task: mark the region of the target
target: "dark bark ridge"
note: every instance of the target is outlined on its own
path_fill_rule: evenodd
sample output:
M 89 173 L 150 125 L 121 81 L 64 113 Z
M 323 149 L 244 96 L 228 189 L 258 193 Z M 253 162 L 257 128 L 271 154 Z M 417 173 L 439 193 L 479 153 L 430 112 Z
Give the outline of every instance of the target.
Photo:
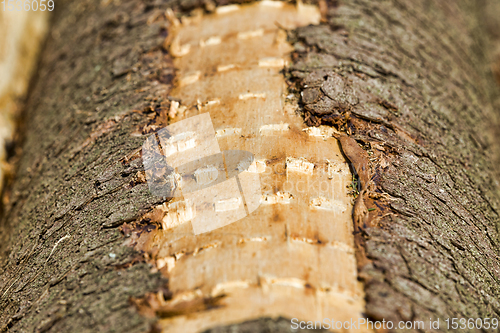
M 291 84 L 300 95 L 304 116 L 309 125 L 331 124 L 348 133 L 349 139 L 341 140 L 342 147 L 359 175 L 362 190 L 357 198 L 353 214 L 359 273 L 365 284 L 368 317 L 380 320 L 421 320 L 428 322 L 429 318 L 498 318 L 500 314 L 500 261 L 498 169 L 495 165 L 494 127 L 499 125 L 493 105 L 498 101 L 498 92 L 488 68 L 484 51 L 485 37 L 481 23 L 481 5 L 468 1 L 449 2 L 429 1 L 425 3 L 392 1 L 376 2 L 356 0 L 342 2 L 340 6 L 330 9 L 328 24 L 298 29 L 292 36 L 295 48 L 294 63 L 287 73 Z M 367 152 L 367 157 L 352 153 L 352 143 L 358 142 Z

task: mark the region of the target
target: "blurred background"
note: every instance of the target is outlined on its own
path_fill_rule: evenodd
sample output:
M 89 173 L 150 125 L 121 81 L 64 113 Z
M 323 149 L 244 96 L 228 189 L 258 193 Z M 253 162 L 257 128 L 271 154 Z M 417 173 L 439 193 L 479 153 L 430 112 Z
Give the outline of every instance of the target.
M 12 161 L 8 161 L 9 156 L 13 155 L 18 134 L 16 130 L 21 120 L 21 115 L 26 95 L 28 91 L 30 80 L 35 70 L 38 56 L 46 33 L 48 29 L 49 11 L 5 11 L 2 4 L 0 10 L 0 194 L 6 179 L 12 172 Z

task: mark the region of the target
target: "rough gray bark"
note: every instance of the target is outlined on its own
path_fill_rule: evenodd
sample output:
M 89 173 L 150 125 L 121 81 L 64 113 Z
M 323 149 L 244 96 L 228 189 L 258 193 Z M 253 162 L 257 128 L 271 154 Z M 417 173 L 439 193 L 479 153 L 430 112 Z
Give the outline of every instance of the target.
M 359 0 L 330 5 L 328 24 L 303 28 L 291 34 L 296 46 L 295 63 L 287 75 L 294 89 L 303 96 L 305 120 L 311 124 L 329 123 L 346 131 L 369 152 L 372 161 L 362 157 L 352 161 L 367 189 L 359 195 L 370 210 L 368 216 L 356 214 L 360 274 L 366 283 L 367 315 L 374 319 L 399 320 L 458 317 L 500 317 L 500 279 L 498 167 L 492 162 L 494 153 L 493 134 L 498 125 L 494 105 L 498 94 L 487 68 L 481 4 L 470 1 L 442 2 L 386 1 L 378 3 Z M 116 227 L 135 219 L 161 200 L 150 195 L 141 175 L 142 161 L 138 152 L 144 139 L 132 133 L 145 133 L 165 123 L 162 117 L 169 104 L 167 96 L 175 73 L 168 55 L 160 48 L 169 30 L 163 12 L 169 6 L 183 10 L 210 5 L 199 1 L 172 2 L 127 0 L 117 4 L 94 0 L 59 2 L 52 32 L 41 60 L 40 73 L 27 106 L 27 132 L 10 202 L 1 223 L 0 329 L 14 331 L 89 332 L 102 331 L 133 332 L 149 330 L 155 318 L 141 318 L 128 300 L 168 286 L 158 273 L 151 274 L 141 255 L 122 245 L 124 237 Z M 352 157 L 350 141 L 344 140 L 346 156 Z M 262 319 L 258 331 L 270 324 Z M 144 232 L 153 227 L 143 220 Z M 232 329 L 244 331 L 248 323 Z M 365 175 L 358 166 L 372 170 Z M 345 89 L 335 92 L 341 82 Z
M 328 25 L 300 29 L 296 33 L 296 63 L 290 71 L 291 79 L 306 98 L 314 93 L 315 99 L 303 98 L 305 119 L 312 124 L 333 124 L 344 129 L 369 151 L 370 159 L 357 154 L 352 159 L 347 146 L 346 155 L 356 167 L 363 166 L 371 170 L 370 191 L 359 194 L 366 206 L 377 208 L 366 216 L 354 216 L 359 244 L 358 265 L 365 284 L 368 317 L 382 320 L 427 320 L 431 318 L 498 318 L 500 314 L 500 265 L 498 160 L 498 107 L 498 91 L 489 71 L 490 62 L 486 50 L 487 43 L 481 4 L 469 1 L 443 2 L 361 1 L 345 1 L 333 11 Z M 334 91 L 332 82 L 344 82 L 344 91 Z

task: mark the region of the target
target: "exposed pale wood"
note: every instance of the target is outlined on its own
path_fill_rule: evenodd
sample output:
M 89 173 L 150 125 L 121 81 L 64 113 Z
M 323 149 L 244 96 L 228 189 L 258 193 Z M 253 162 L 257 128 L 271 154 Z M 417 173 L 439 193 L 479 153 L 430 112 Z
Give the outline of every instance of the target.
M 352 231 L 352 198 L 347 195 L 347 186 L 352 178 L 331 128 L 308 128 L 296 111 L 296 98 L 288 93 L 281 70 L 289 60 L 287 55 L 291 50 L 283 30 L 319 22 L 320 16 L 316 7 L 300 5 L 296 7 L 278 2 L 262 2 L 254 5 L 219 8 L 216 14 L 191 18 L 176 27 L 171 48 L 180 81 L 171 94 L 181 101 L 170 114 L 173 122 L 206 112 L 210 114 L 221 150 L 238 149 L 253 152 L 257 161 L 253 171 L 259 173 L 262 187 L 261 206 L 248 216 L 234 223 L 207 233 L 194 236 L 185 205 L 177 199 L 157 209 L 163 217 L 164 229 L 148 235 L 149 240 L 139 241 L 140 247 L 152 253 L 158 268 L 169 278 L 169 288 L 173 293 L 173 299 L 166 302 L 159 296 L 164 307 L 173 309 L 187 307 L 198 299 L 225 296 L 218 304 L 220 308 L 199 312 L 194 309 L 187 314 L 175 315 L 159 323 L 165 332 L 196 332 L 216 325 L 227 324 L 265 316 L 280 316 L 310 320 L 361 318 L 364 306 L 362 287 L 357 280 Z

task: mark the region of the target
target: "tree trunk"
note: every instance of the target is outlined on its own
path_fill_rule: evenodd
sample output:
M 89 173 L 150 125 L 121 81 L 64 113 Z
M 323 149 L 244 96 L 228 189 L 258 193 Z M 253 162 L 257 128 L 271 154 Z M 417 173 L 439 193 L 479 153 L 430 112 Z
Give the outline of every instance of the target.
M 443 322 L 448 318 L 500 318 L 499 158 L 495 141 L 498 137 L 498 89 L 490 72 L 490 52 L 483 4 L 465 0 L 452 2 L 371 1 L 317 2 L 319 12 L 299 3 L 296 10 L 274 4 L 249 20 L 235 15 L 246 15 L 251 6 L 217 8 L 227 1 L 103 1 L 58 2 L 50 36 L 42 56 L 38 76 L 26 106 L 26 132 L 16 176 L 1 224 L 0 328 L 12 332 L 179 331 L 241 332 L 252 331 L 290 332 L 290 319 L 309 320 L 357 318 L 365 315 L 372 320 L 417 321 L 441 320 L 439 331 L 453 331 Z M 149 193 L 141 152 L 143 141 L 157 129 L 204 112 L 209 112 L 222 149 L 250 150 L 267 173 L 261 174 L 262 206 L 243 220 L 200 235 L 192 235 L 190 224 L 173 217 L 178 203 Z M 289 10 L 295 16 L 307 12 L 317 19 L 271 17 L 274 22 L 291 22 L 295 25 L 237 31 L 217 36 L 218 19 L 237 18 L 256 25 L 260 17 Z M 338 179 L 333 197 L 324 199 L 312 185 L 306 191 L 286 190 L 284 184 L 319 178 L 332 181 L 331 169 Z M 344 183 L 351 175 L 342 168 L 342 157 L 348 160 L 354 174 L 352 207 Z M 286 27 L 290 49 L 281 31 Z

